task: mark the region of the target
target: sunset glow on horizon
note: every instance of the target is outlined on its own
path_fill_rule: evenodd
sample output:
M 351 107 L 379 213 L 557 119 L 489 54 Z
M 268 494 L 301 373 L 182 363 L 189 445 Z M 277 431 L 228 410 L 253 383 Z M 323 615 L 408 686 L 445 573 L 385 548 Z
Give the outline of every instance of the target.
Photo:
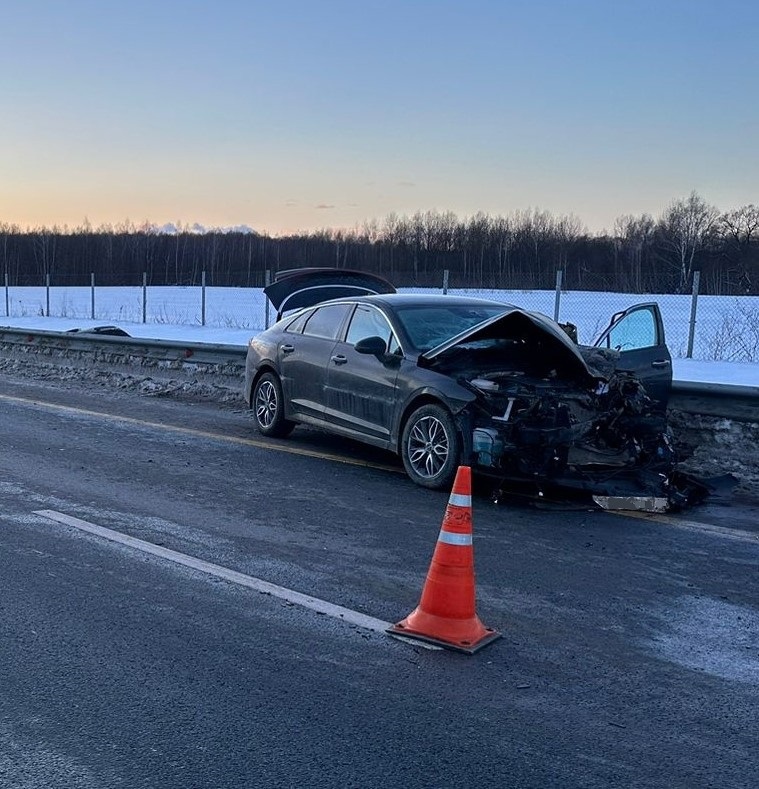
M 532 208 L 575 217 L 593 233 L 610 228 L 622 214 L 660 214 L 670 202 L 695 191 L 722 210 L 759 202 L 759 106 L 752 99 L 759 67 L 759 6 L 746 0 L 609 3 L 605 0 L 529 3 L 487 0 L 469 2 L 325 1 L 178 3 L 29 0 L 4 9 L 4 38 L 0 58 L 5 110 L 0 121 L 0 221 L 22 227 L 182 223 L 218 227 L 243 225 L 274 236 L 304 230 L 359 227 L 368 221 L 429 210 L 506 216 Z

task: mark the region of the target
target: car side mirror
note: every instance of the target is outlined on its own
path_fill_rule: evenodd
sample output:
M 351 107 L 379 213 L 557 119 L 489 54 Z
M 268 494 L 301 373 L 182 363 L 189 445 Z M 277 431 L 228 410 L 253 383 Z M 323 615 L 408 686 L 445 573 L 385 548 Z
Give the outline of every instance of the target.
M 354 348 L 357 353 L 377 356 L 379 357 L 385 355 L 387 351 L 387 343 L 380 336 L 372 336 L 359 340 L 354 346 Z

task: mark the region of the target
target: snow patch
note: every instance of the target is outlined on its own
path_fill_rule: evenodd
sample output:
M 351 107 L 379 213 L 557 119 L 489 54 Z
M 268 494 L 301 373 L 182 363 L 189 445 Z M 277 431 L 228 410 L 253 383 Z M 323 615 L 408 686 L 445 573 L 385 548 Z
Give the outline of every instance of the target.
M 693 597 L 682 600 L 675 609 L 659 614 L 666 622 L 667 631 L 655 637 L 650 643 L 650 647 L 660 656 L 683 667 L 704 672 L 725 679 L 759 686 L 759 611 L 718 599 Z

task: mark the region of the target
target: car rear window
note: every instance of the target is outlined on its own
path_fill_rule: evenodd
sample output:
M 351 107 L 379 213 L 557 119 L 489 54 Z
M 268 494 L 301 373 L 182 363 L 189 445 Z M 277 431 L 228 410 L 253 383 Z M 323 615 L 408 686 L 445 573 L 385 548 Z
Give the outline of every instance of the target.
M 311 315 L 311 311 L 305 312 L 296 317 L 292 322 L 287 325 L 285 331 L 292 333 L 302 333 L 304 325 Z

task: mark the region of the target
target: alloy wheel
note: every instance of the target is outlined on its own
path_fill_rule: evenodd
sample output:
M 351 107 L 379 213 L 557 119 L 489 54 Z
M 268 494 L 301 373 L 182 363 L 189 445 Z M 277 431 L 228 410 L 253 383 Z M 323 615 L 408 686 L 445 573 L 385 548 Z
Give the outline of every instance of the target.
M 271 428 L 277 416 L 278 405 L 277 392 L 272 382 L 268 380 L 262 381 L 256 392 L 255 411 L 257 422 L 265 429 Z
M 450 442 L 448 434 L 442 422 L 434 416 L 423 416 L 413 426 L 408 437 L 408 459 L 415 472 L 422 478 L 433 478 L 442 470 L 448 460 L 450 449 Z

